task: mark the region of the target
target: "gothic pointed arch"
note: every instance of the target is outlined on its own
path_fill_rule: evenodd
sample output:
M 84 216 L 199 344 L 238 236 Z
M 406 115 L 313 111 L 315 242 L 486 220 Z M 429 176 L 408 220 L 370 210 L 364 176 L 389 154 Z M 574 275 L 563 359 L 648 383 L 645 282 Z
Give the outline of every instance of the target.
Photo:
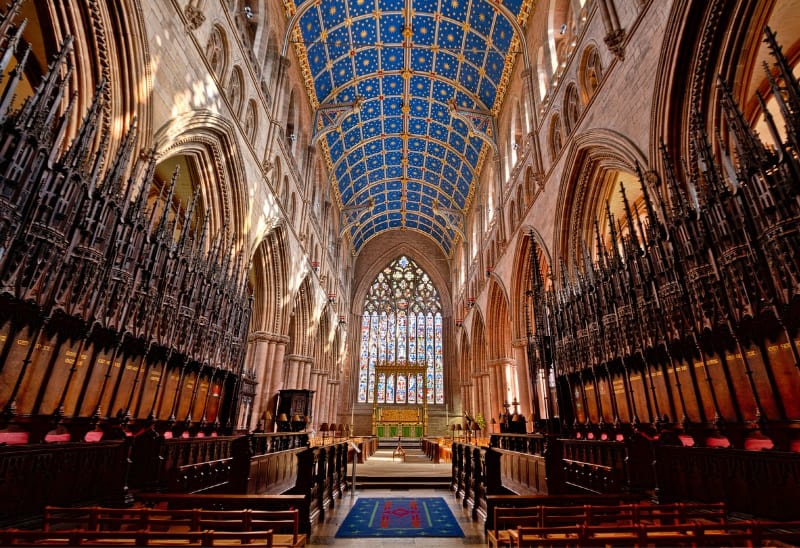
M 282 335 L 288 333 L 286 301 L 283 297 L 287 291 L 288 255 L 285 231 L 282 226 L 278 226 L 269 233 L 257 246 L 252 260 L 253 264 L 251 271 L 251 282 L 254 292 L 254 305 L 251 323 L 251 331 L 264 331 L 269 333 Z
M 511 340 L 512 330 L 508 296 L 500 278 L 492 277 L 489 284 L 487 310 L 487 321 L 492 327 L 488 334 L 489 359 L 494 360 L 511 357 Z
M 511 296 L 510 301 L 512 305 L 510 312 L 512 332 L 510 334 L 513 340 L 525 338 L 528 332 L 530 315 L 527 319 L 525 306 L 529 296 L 530 286 L 532 278 L 532 263 L 531 259 L 532 241 L 536 241 L 537 247 L 536 264 L 538 264 L 540 275 L 543 279 L 550 279 L 552 259 L 547 246 L 540 232 L 531 226 L 522 226 L 520 232 L 522 237 L 518 238 L 514 258 L 514 274 L 511 281 Z
M 313 334 L 311 329 L 314 324 L 313 290 L 310 278 L 306 276 L 301 283 L 293 301 L 289 320 L 288 333 L 290 340 L 287 349 L 287 353 L 298 356 L 307 357 L 311 356 L 312 348 Z
M 478 413 L 486 417 L 493 415 L 494 404 L 497 400 L 499 388 L 493 390 L 490 380 L 487 333 L 487 327 L 482 313 L 476 304 L 472 314 L 470 331 L 472 336 L 468 361 L 471 368 L 469 374 L 472 380 L 471 390 L 472 394 L 470 403 L 472 407 L 464 404 L 464 411 L 474 418 Z
M 573 139 L 567 154 L 564 179 L 559 190 L 558 206 L 556 210 L 553 255 L 562 257 L 569 268 L 572 262 L 580 264 L 583 245 L 591 251 L 594 240 L 594 219 L 604 219 L 605 202 L 611 198 L 618 199 L 620 177 L 624 177 L 629 193 L 628 198 L 634 202 L 641 194 L 634 175 L 637 164 L 641 166 L 647 165 L 647 160 L 635 144 L 621 134 L 603 129 L 595 129 L 580 134 Z
M 429 274 L 413 260 L 404 255 L 399 255 L 387 264 L 377 273 L 364 299 L 361 317 L 357 402 L 372 403 L 377 389 L 378 403 L 418 403 L 425 400 L 429 404 L 445 404 L 444 347 L 444 319 L 442 313 L 442 299 Z M 396 387 L 391 377 L 384 378 L 376 373 L 376 366 L 385 364 L 425 364 L 425 375 L 410 375 L 405 383 L 398 377 Z M 423 386 L 427 388 L 427 393 L 423 393 Z
M 473 408 L 472 401 L 472 389 L 473 385 L 471 359 L 471 346 L 467 327 L 462 327 L 459 332 L 458 337 L 458 350 L 457 354 L 458 364 L 458 372 L 460 401 L 456 402 L 462 409 Z
M 152 129 L 152 114 L 148 97 L 153 85 L 150 57 L 143 17 L 140 6 L 132 0 L 123 0 L 119 2 L 84 2 L 77 0 L 65 0 L 61 2 L 22 2 L 17 20 L 26 22 L 22 37 L 23 41 L 31 46 L 23 76 L 24 83 L 18 87 L 14 103 L 18 107 L 40 82 L 54 56 L 65 43 L 69 40 L 67 63 L 71 70 L 69 87 L 74 93 L 74 103 L 67 135 L 61 142 L 68 143 L 77 132 L 84 115 L 94 99 L 99 85 L 105 83 L 100 95 L 102 115 L 93 146 L 106 148 L 106 157 L 112 157 L 135 120 L 138 130 L 136 139 L 139 146 L 148 147 Z M 20 47 L 6 70 L 12 70 L 27 50 Z
M 210 111 L 192 111 L 172 119 L 158 130 L 154 136 L 157 159 L 162 162 L 170 158 L 184 157 L 194 168 L 201 185 L 201 194 L 210 215 L 210 224 L 213 234 L 222 231 L 226 226 L 233 231 L 239 246 L 244 245 L 244 229 L 250 208 L 242 158 L 235 139 L 235 130 L 231 122 Z

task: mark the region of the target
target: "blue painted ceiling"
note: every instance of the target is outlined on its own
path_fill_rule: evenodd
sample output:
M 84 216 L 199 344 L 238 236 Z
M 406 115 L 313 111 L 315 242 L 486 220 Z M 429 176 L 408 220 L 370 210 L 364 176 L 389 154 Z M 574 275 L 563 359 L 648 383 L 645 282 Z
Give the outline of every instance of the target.
M 497 4 L 501 3 L 523 26 L 533 0 L 285 0 L 288 18 L 305 9 L 290 36 L 298 53 L 311 105 L 320 112 L 342 113 L 331 128 L 333 116 L 317 116 L 315 129 L 324 133 L 321 143 L 333 177 L 332 184 L 356 253 L 370 239 L 386 229 L 418 230 L 433 237 L 449 256 L 459 234 L 446 219 L 433 211 L 435 201 L 439 207 L 464 212 L 469 205 L 489 145 L 470 132 L 465 122 L 452 116 L 449 106 L 454 100 L 460 109 L 497 114 L 519 46 L 513 27 Z M 347 110 L 354 100 L 360 108 Z

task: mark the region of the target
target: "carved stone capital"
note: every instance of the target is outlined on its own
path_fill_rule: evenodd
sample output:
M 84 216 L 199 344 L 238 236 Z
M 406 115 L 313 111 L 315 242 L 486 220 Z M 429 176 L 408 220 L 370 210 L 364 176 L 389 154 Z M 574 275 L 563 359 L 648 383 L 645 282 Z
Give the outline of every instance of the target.
M 604 41 L 610 50 L 620 61 L 624 61 L 624 54 L 625 52 L 624 43 L 626 35 L 625 29 L 621 28 L 610 32 L 605 36 Z

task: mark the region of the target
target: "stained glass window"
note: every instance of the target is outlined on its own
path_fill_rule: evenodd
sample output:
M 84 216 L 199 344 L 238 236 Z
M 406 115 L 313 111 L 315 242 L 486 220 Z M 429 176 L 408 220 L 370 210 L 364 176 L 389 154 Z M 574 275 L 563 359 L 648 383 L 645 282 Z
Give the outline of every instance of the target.
M 363 312 L 359 371 L 358 402 L 373 402 L 376 380 L 378 383 L 378 403 L 422 403 L 423 399 L 430 403 L 442 404 L 445 400 L 444 391 L 442 318 L 440 297 L 428 274 L 413 261 L 402 255 L 383 269 L 376 277 L 366 296 Z M 423 395 L 423 378 L 421 374 L 407 379 L 381 376 L 377 380 L 374 365 L 395 362 L 413 362 L 426 366 L 425 375 L 428 392 Z

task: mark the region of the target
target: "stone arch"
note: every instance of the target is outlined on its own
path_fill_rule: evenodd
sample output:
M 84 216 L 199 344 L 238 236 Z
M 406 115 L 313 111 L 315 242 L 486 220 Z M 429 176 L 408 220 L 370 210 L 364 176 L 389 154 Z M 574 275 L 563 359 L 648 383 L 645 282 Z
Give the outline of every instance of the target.
M 213 73 L 219 81 L 224 81 L 224 77 L 227 72 L 229 55 L 229 46 L 226 33 L 220 25 L 213 25 L 205 50 L 206 57 Z
M 579 66 L 579 79 L 582 103 L 586 104 L 593 97 L 603 78 L 604 74 L 604 70 L 598 49 L 594 44 L 590 44 L 584 49 Z
M 532 167 L 528 166 L 525 173 L 525 197 L 526 207 L 531 204 L 535 195 L 535 183 L 533 171 Z
M 471 403 L 474 407 L 464 407 L 465 412 L 469 413 L 473 417 L 480 413 L 487 417 L 492 416 L 493 400 L 498 396 L 493 393 L 490 382 L 489 363 L 487 352 L 486 324 L 478 306 L 473 309 L 471 330 L 472 338 L 469 357 L 470 367 L 470 377 L 473 381 Z
M 567 87 L 564 96 L 564 115 L 565 129 L 567 134 L 571 134 L 576 127 L 581 113 L 581 107 L 577 87 L 573 81 Z
M 553 270 L 552 257 L 541 233 L 533 227 L 523 225 L 514 253 L 514 271 L 511 282 L 511 302 L 513 307 L 511 311 L 513 340 L 517 342 L 517 374 L 519 379 L 518 390 L 523 414 L 535 414 L 535 409 L 543 409 L 543 401 L 533 402 L 534 397 L 542 398 L 541 386 L 544 381 L 543 377 L 536 377 L 528 367 L 529 354 L 528 335 L 535 332 L 532 307 L 531 283 L 534 265 L 545 284 L 545 289 L 549 289 L 553 282 L 551 274 Z M 532 262 L 533 245 L 535 241 L 537 254 Z M 524 361 L 524 366 L 518 361 Z
M 210 111 L 192 111 L 171 120 L 157 131 L 154 137 L 154 145 L 156 149 L 156 157 L 159 161 L 170 157 L 182 155 L 195 159 L 202 186 L 201 191 L 210 215 L 210 227 L 213 233 L 221 232 L 226 225 L 233 230 L 239 246 L 243 245 L 245 236 L 242 232 L 249 214 L 249 205 L 247 188 L 243 165 L 233 126 L 229 121 Z
M 65 61 L 72 67 L 69 88 L 74 91 L 74 106 L 70 114 L 69 126 L 62 142 L 65 146 L 76 135 L 85 114 L 94 100 L 100 81 L 106 82 L 100 97 L 102 104 L 102 114 L 94 143 L 95 148 L 105 147 L 107 159 L 116 153 L 126 133 L 136 120 L 138 148 L 149 148 L 152 131 L 152 114 L 149 97 L 153 84 L 148 42 L 141 8 L 132 0 L 86 3 L 79 0 L 64 0 L 59 2 L 22 2 L 15 21 L 28 20 L 21 39 L 31 46 L 21 85 L 17 87 L 14 103 L 18 107 L 39 83 L 53 57 L 68 37 L 73 38 Z M 18 46 L 16 54 L 20 57 L 27 48 Z M 18 59 L 11 59 L 8 70 L 15 67 Z
M 525 314 L 524 305 L 532 274 L 530 256 L 532 239 L 536 241 L 539 252 L 537 258 L 543 278 L 549 280 L 552 262 L 550 252 L 540 232 L 531 226 L 522 226 L 521 231 L 521 236 L 517 241 L 514 257 L 514 267 L 511 282 L 512 308 L 510 311 L 512 331 L 510 335 L 512 339 L 520 339 L 526 336 L 527 324 Z
M 487 309 L 487 323 L 493 327 L 487 334 L 489 355 L 489 360 L 494 360 L 511 357 L 511 320 L 509 312 L 508 296 L 502 282 L 498 277 L 492 276 L 489 283 Z
M 281 225 L 273 230 L 257 245 L 252 259 L 251 282 L 254 293 L 254 301 L 251 319 L 251 331 L 263 331 L 275 334 L 285 334 L 289 330 L 285 319 L 288 314 L 286 308 L 286 301 L 283 297 L 288 291 L 289 252 L 287 246 L 285 230 Z
M 230 104 L 232 110 L 235 117 L 239 118 L 241 114 L 244 101 L 244 80 L 242 70 L 237 64 L 231 72 L 225 92 Z
M 549 142 L 553 164 L 555 162 L 560 153 L 563 146 L 563 132 L 560 114 L 555 113 L 551 118 L 549 130 Z
M 594 222 L 598 209 L 609 194 L 612 173 L 635 174 L 635 165 L 647 165 L 647 160 L 635 144 L 624 136 L 615 132 L 603 129 L 596 129 L 581 134 L 572 141 L 565 164 L 564 177 L 559 192 L 558 205 L 555 217 L 555 233 L 553 249 L 556 255 L 564 258 L 568 267 L 571 260 L 580 265 L 582 248 L 592 249 Z
M 471 354 L 471 347 L 467 327 L 461 327 L 458 339 L 458 376 L 460 380 L 460 403 L 462 409 L 474 409 L 473 392 L 474 382 L 472 377 Z
M 287 353 L 299 356 L 309 357 L 312 350 L 311 345 L 313 340 L 312 336 L 314 320 L 313 289 L 310 278 L 306 276 L 301 283 L 297 292 L 294 297 L 290 314 L 288 333 L 290 340 L 287 349 Z
M 254 142 L 258 128 L 258 112 L 255 100 L 251 99 L 247 102 L 247 108 L 246 108 L 243 122 L 244 124 L 244 131 L 247 138 L 251 143 Z

